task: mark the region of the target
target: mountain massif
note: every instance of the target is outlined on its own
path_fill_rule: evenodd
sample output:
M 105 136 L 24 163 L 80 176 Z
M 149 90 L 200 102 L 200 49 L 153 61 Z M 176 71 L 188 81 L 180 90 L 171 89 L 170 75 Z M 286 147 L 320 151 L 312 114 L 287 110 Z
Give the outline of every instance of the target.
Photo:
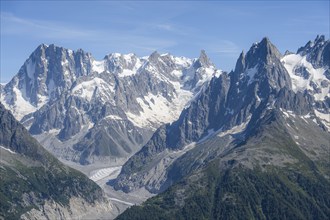
M 283 56 L 267 37 L 252 45 L 246 53 L 242 52 L 237 60 L 234 70 L 227 72 L 217 69 L 202 50 L 198 59 L 192 59 L 154 52 L 149 57 L 138 57 L 133 54 L 109 54 L 100 61 L 95 60 L 92 55 L 81 50 L 74 51 L 51 45 L 40 45 L 31 55 L 11 81 L 1 88 L 1 101 L 41 144 L 54 155 L 64 161 L 81 165 L 106 166 L 123 165 L 118 177 L 103 185 L 104 189 L 130 194 L 144 190 L 157 195 L 138 206 L 132 206 L 117 219 L 240 219 L 244 218 L 251 219 L 326 219 L 330 214 L 329 163 L 330 133 L 330 41 L 319 35 L 315 40 L 298 49 L 296 53 L 287 52 Z M 11 157 L 19 156 L 17 149 L 4 142 L 2 151 Z M 88 201 L 100 200 L 101 195 L 90 198 L 99 188 L 93 188 L 86 198 L 79 194 L 79 190 L 72 191 Z M 41 163 L 48 173 L 47 159 Z M 46 154 L 50 161 L 58 161 Z M 29 154 L 29 149 L 21 154 Z
M 246 55 L 242 53 L 237 62 L 235 70 L 229 73 L 224 73 L 212 79 L 208 87 L 201 92 L 198 97 L 181 114 L 178 120 L 170 124 L 164 125 L 157 130 L 147 144 L 124 165 L 121 174 L 116 181 L 116 187 L 129 191 L 137 187 L 145 187 L 153 192 L 160 192 L 175 180 L 205 165 L 215 158 L 227 156 L 232 157 L 236 152 L 235 148 L 242 145 L 256 135 L 263 125 L 272 121 L 281 122 L 281 129 L 287 132 L 302 151 L 317 162 L 321 161 L 321 157 L 327 155 L 329 135 L 329 97 L 329 81 L 326 77 L 326 72 L 329 68 L 327 62 L 324 68 L 314 69 L 306 59 L 314 59 L 310 56 L 302 57 L 302 51 L 307 51 L 299 48 L 300 53 L 295 55 L 291 54 L 283 57 L 269 39 L 265 38 L 259 43 L 253 45 Z M 253 153 L 253 160 L 246 155 L 245 161 L 240 158 L 239 163 L 247 163 L 249 167 L 267 162 L 275 160 L 279 163 L 287 163 L 282 154 L 277 155 L 273 153 L 269 155 L 257 148 L 257 152 Z M 291 64 L 292 56 L 298 57 L 305 62 Z M 305 138 L 309 136 L 314 132 L 318 134 L 317 138 L 310 138 L 307 145 Z M 309 76 L 306 80 L 298 70 L 304 70 Z M 321 41 L 317 42 L 328 48 L 329 42 Z M 305 79 L 305 88 L 298 88 Z M 309 146 L 313 146 L 313 154 L 309 151 Z M 293 66 L 294 72 L 287 65 Z M 258 158 L 259 153 L 264 159 Z M 327 162 L 327 156 L 322 159 Z M 154 176 L 155 169 L 158 176 Z
M 169 54 L 152 53 L 149 57 L 140 58 L 133 54 L 121 54 L 115 53 L 105 56 L 102 61 L 96 61 L 91 54 L 82 50 L 74 51 L 55 46 L 42 44 L 34 51 L 21 68 L 18 73 L 2 90 L 2 102 L 29 130 L 47 149 L 60 158 L 82 164 L 105 163 L 110 163 L 130 156 L 142 147 L 161 124 L 176 120 L 182 110 L 190 101 L 209 81 L 212 77 L 220 73 L 209 60 L 203 50 L 198 59 L 190 59 L 182 57 L 175 57 Z
M 237 62 L 235 70 L 229 73 L 224 73 L 212 79 L 209 85 L 181 114 L 177 121 L 160 127 L 143 148 L 126 162 L 114 185 L 115 188 L 129 192 L 144 187 L 151 192 L 161 194 L 149 200 L 142 205 L 131 208 L 117 219 L 239 219 L 243 216 L 248 219 L 323 219 L 330 215 L 329 164 L 329 142 L 330 138 L 329 127 L 329 61 L 330 43 L 321 36 L 299 49 L 296 54 L 291 53 L 282 56 L 273 44 L 266 38 L 252 46 L 246 54 L 242 53 Z

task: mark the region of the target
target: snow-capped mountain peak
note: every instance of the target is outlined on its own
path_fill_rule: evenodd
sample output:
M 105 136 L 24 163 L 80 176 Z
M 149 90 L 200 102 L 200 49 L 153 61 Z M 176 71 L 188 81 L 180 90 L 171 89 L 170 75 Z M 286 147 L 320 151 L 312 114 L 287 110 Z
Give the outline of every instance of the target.
M 199 58 L 195 61 L 195 65 L 194 63 L 195 68 L 205 67 L 207 68 L 215 65 L 212 63 L 207 55 L 205 50 L 201 50 Z
M 170 54 L 160 54 L 156 51 L 148 57 L 139 57 L 132 53 L 128 54 L 112 53 L 105 56 L 103 60 L 96 60 L 90 53 L 86 53 L 81 49 L 74 51 L 53 45 L 40 45 L 24 64 L 18 74 L 4 87 L 1 98 L 6 107 L 12 111 L 18 119 L 24 118 L 24 123 L 33 135 L 50 137 L 40 139 L 46 147 L 60 157 L 84 163 L 89 163 L 91 155 L 95 156 L 106 147 L 116 148 L 117 150 L 102 154 L 102 157 L 113 156 L 129 156 L 150 137 L 151 133 L 164 123 L 169 123 L 177 119 L 180 113 L 199 92 L 206 86 L 212 77 L 221 75 L 221 71 L 217 70 L 203 51 L 198 59 L 192 59 L 184 57 L 177 57 Z M 70 153 L 63 155 L 60 149 L 64 148 Z M 93 150 L 85 146 L 94 146 Z
M 80 77 L 89 75 L 93 72 L 92 67 L 92 63 L 93 59 L 90 53 L 87 53 L 82 50 L 77 50 L 76 52 L 60 47 L 56 46 L 53 44 L 49 45 L 41 44 L 28 58 L 20 69 L 18 73 L 4 88 L 2 96 L 2 102 L 7 108 L 11 109 L 17 119 L 21 119 L 25 115 L 33 112 L 40 108 L 47 103 L 56 100 L 62 93 L 70 88 L 75 80 Z M 25 106 L 24 108 L 20 108 L 19 106 Z
M 294 92 L 307 92 L 311 94 L 316 102 L 323 102 L 330 97 L 329 93 L 330 89 L 330 73 L 329 69 L 330 65 L 330 57 L 329 53 L 330 47 L 330 41 L 325 39 L 323 35 L 315 37 L 317 38 L 313 41 L 309 41 L 304 47 L 299 48 L 296 54 L 288 54 L 284 56 L 281 60 L 288 72 L 291 78 Z
M 319 69 L 317 68 L 326 67 L 330 68 L 330 55 L 328 51 L 329 51 L 330 47 L 330 41 L 325 39 L 324 35 L 319 36 L 319 34 L 314 41 L 309 41 L 305 46 L 298 49 L 297 54 L 298 54 L 302 56 L 306 56 L 306 60 L 312 64 L 314 68 Z
M 326 69 L 324 68 L 314 68 L 312 64 L 307 61 L 307 57 L 299 54 L 290 54 L 282 58 L 282 61 L 288 72 L 290 76 L 292 81 L 293 91 L 296 92 L 300 91 L 301 92 L 308 91 L 312 92 L 313 96 L 314 96 L 315 100 L 321 100 L 319 101 L 325 100 L 326 97 L 329 97 L 330 81 L 325 75 Z
M 198 169 L 203 170 L 206 164 L 218 160 L 223 162 L 223 167 L 230 167 L 237 162 L 239 170 L 246 165 L 249 170 L 255 166 L 261 168 L 256 156 L 264 149 L 269 147 L 269 143 L 258 135 L 264 131 L 266 136 L 274 138 L 274 144 L 269 148 L 273 154 L 275 148 L 284 143 L 279 152 L 286 155 L 286 149 L 292 149 L 294 143 L 301 146 L 306 142 L 300 150 L 306 154 L 315 156 L 314 151 L 325 152 L 325 144 L 329 138 L 328 128 L 329 124 L 329 103 L 327 98 L 321 102 L 310 96 L 310 92 L 302 87 L 303 92 L 297 91 L 299 84 L 294 77 L 304 77 L 299 72 L 298 76 L 292 69 L 296 66 L 303 66 L 312 74 L 306 79 L 321 86 L 325 76 L 321 73 L 325 68 L 316 68 L 299 54 L 288 54 L 283 58 L 274 45 L 270 42 L 268 38 L 264 38 L 260 43 L 253 44 L 251 48 L 246 55 L 242 52 L 238 58 L 235 70 L 229 74 L 223 73 L 218 77 L 214 77 L 210 82 L 181 114 L 177 121 L 160 127 L 143 147 L 125 163 L 120 174 L 113 184 L 115 188 L 128 192 L 143 188 L 153 193 L 158 193 L 164 191 L 172 184 L 190 174 L 196 176 Z M 312 131 L 316 134 L 323 134 L 315 138 L 309 136 Z M 274 133 L 270 135 L 268 126 L 273 128 Z M 277 135 L 279 131 L 284 133 L 279 139 Z M 253 144 L 247 146 L 246 143 L 251 139 Z M 289 142 L 281 142 L 283 138 L 288 138 Z M 266 151 L 260 154 L 260 158 L 264 158 Z M 230 155 L 228 160 L 223 161 L 226 155 Z M 307 137 L 311 137 L 311 142 L 307 141 Z M 270 164 L 267 158 L 266 164 Z M 251 153 L 255 148 L 256 152 Z
M 110 73 L 118 75 L 120 77 L 124 77 L 134 75 L 141 66 L 142 64 L 142 60 L 134 54 L 133 53 L 127 54 L 114 53 L 107 55 L 104 59 L 105 70 L 109 72 Z

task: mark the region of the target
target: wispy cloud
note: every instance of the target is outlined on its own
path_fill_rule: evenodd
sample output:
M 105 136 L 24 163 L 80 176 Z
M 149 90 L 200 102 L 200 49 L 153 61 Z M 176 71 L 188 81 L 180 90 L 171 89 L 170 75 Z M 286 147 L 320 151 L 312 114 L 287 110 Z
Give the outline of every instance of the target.
M 218 39 L 210 38 L 206 38 L 202 43 L 198 44 L 198 46 L 206 50 L 206 52 L 214 54 L 218 54 L 224 56 L 232 57 L 236 57 L 239 52 L 240 54 L 241 49 L 237 44 L 229 40 Z
M 44 21 L 24 18 L 16 16 L 10 13 L 5 13 L 1 12 L 1 35 L 27 35 L 33 38 L 39 39 L 43 42 L 46 40 L 53 41 L 70 40 L 70 41 L 74 40 L 86 42 L 91 46 L 102 47 L 108 46 L 114 48 L 118 45 L 118 48 L 122 48 L 133 51 L 135 47 L 140 53 L 149 53 L 150 51 L 161 50 L 176 45 L 177 41 L 159 37 L 153 37 L 148 29 L 152 29 L 156 25 L 152 23 L 148 24 L 140 24 L 134 23 L 135 29 L 128 29 L 116 30 L 107 28 L 99 29 L 78 28 L 67 23 L 63 24 L 52 21 L 42 20 Z M 173 26 L 169 25 L 159 25 L 158 28 L 164 30 L 171 31 Z
M 173 26 L 169 24 L 159 24 L 155 25 L 155 27 L 161 30 L 172 31 L 174 30 Z
M 233 42 L 228 40 L 221 40 L 218 42 L 216 42 L 216 46 L 215 44 L 212 50 L 214 53 L 231 54 L 235 54 L 239 52 L 240 52 L 240 48 Z
M 157 23 L 144 24 L 143 27 L 145 27 L 149 24 L 151 28 L 156 29 L 160 31 L 167 32 L 167 34 L 175 35 L 178 37 L 185 37 L 195 35 L 197 34 L 199 30 L 198 29 L 191 26 L 185 26 L 177 24 L 178 23 L 174 24 L 173 22 L 169 22 L 165 23 L 161 23 L 157 24 Z
M 329 15 L 327 16 L 325 16 L 309 15 L 311 16 L 306 15 L 308 16 L 297 18 L 293 18 L 286 21 L 283 25 L 289 26 L 296 27 L 297 25 L 307 27 L 305 26 L 310 26 L 315 27 L 315 26 L 327 28 L 329 27 Z
M 55 39 L 53 38 L 68 39 L 75 39 L 79 37 L 88 37 L 95 33 L 91 31 L 81 30 L 76 28 L 65 26 L 67 25 L 60 24 L 50 21 L 42 21 L 18 17 L 10 13 L 1 12 L 1 34 L 6 35 L 4 34 L 10 35 L 27 34 L 31 36 L 46 39 L 44 38 L 48 38 Z

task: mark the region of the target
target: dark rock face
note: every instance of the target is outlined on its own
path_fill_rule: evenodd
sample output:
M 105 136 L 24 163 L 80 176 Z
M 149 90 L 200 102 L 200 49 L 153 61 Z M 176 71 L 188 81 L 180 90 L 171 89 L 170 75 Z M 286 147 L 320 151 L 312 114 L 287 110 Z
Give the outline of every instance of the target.
M 32 139 L 24 127 L 19 124 L 10 112 L 6 110 L 2 104 L 0 104 L 0 116 L 1 122 L 0 126 L 1 131 L 0 136 L 1 143 L 0 144 L 3 146 L 8 146 L 10 150 L 22 154 L 33 157 L 39 158 L 41 157 L 40 152 L 38 154 L 37 149 L 34 145 L 28 145 L 29 142 L 25 143 L 23 140 L 30 139 L 32 142 Z
M 296 75 L 301 76 L 305 79 L 308 79 L 310 76 L 310 74 L 306 68 L 307 67 L 302 67 L 304 66 L 297 68 L 295 70 Z

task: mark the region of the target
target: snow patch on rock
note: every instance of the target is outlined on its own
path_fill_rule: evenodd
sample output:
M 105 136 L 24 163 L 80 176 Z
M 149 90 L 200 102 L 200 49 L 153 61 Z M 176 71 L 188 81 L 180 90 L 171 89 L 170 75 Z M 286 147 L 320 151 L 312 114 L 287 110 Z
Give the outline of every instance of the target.
M 95 96 L 99 96 L 98 97 L 101 101 L 106 102 L 107 100 L 111 100 L 114 90 L 114 86 L 110 85 L 110 84 L 105 82 L 103 79 L 96 77 L 88 81 L 84 81 L 76 86 L 72 89 L 72 94 L 83 98 L 90 102 Z
M 325 69 L 321 68 L 315 69 L 311 63 L 306 60 L 306 56 L 302 56 L 298 54 L 292 54 L 284 56 L 281 60 L 290 76 L 292 81 L 292 88 L 294 92 L 309 90 L 315 91 L 315 89 L 319 90 L 315 92 L 314 95 L 315 100 L 320 100 L 320 101 L 324 100 L 326 96 L 329 96 L 330 84 L 330 80 L 327 79 L 325 75 Z M 302 71 L 306 70 L 309 76 L 304 77 Z

